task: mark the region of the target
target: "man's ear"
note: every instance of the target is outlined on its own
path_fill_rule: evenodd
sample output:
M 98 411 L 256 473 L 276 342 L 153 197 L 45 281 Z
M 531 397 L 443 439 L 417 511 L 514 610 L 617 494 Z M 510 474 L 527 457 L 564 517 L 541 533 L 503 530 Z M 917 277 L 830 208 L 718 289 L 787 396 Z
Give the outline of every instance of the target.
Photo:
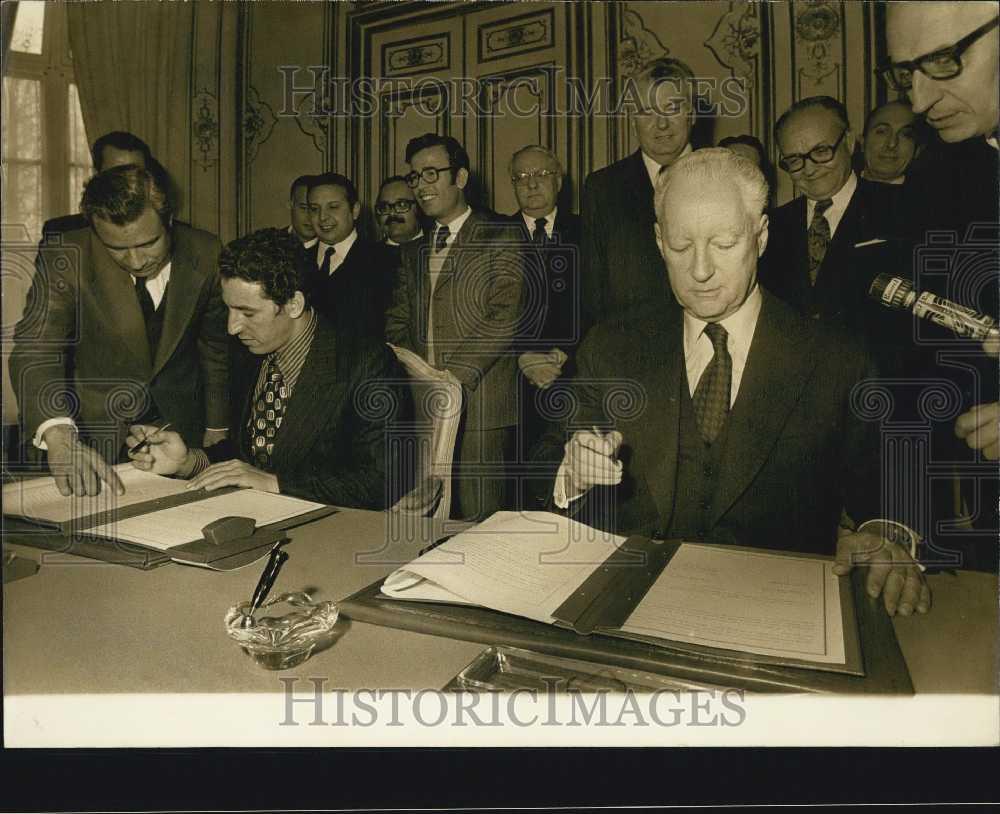
M 470 175 L 468 170 L 464 168 L 455 171 L 455 184 L 461 189 L 465 188 L 469 180 Z
M 769 221 L 768 214 L 762 214 L 758 230 L 758 258 L 763 255 L 767 245 L 769 236 Z
M 305 298 L 303 293 L 297 290 L 293 295 L 286 303 L 284 307 L 289 316 L 294 319 L 301 317 L 305 311 Z
M 849 153 L 853 155 L 856 144 L 856 138 L 852 130 L 848 129 L 844 136 L 844 142 L 846 145 Z
M 360 202 L 356 202 L 352 208 L 352 218 L 356 223 L 359 219 L 361 214 L 361 209 Z

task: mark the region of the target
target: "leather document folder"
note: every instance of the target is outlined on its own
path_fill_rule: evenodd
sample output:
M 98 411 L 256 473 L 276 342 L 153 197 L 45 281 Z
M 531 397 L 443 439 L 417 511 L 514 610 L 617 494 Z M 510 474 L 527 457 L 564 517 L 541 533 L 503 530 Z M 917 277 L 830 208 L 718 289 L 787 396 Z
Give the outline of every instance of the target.
M 625 624 L 682 544 L 677 541 L 653 541 L 630 537 L 559 605 L 549 622 L 475 605 L 422 599 L 415 601 L 385 595 L 381 579 L 340 603 L 342 613 L 358 621 L 494 645 L 505 645 L 563 657 L 635 669 L 712 686 L 735 687 L 759 692 L 912 693 L 913 688 L 889 617 L 879 601 L 868 596 L 864 588 L 865 569 L 856 569 L 851 576 L 836 578 L 843 643 L 842 663 L 819 664 L 805 660 L 700 645 L 695 643 L 638 635 Z M 646 554 L 637 560 L 638 567 L 619 568 L 637 554 Z M 733 553 L 746 552 L 750 557 L 761 552 L 733 547 Z

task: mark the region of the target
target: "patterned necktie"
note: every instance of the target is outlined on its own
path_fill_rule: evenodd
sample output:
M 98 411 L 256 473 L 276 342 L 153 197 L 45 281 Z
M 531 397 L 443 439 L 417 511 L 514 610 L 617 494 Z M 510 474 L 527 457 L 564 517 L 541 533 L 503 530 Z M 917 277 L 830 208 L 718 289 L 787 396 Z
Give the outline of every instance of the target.
M 323 262 L 320 267 L 320 275 L 323 277 L 329 276 L 332 258 L 335 253 L 335 247 L 331 246 L 326 249 Z
M 549 241 L 546 231 L 546 218 L 539 218 L 535 220 L 535 228 L 533 236 L 533 243 L 540 246 L 546 245 Z
M 256 466 L 269 471 L 275 437 L 281 425 L 286 405 L 286 390 L 280 370 L 273 355 L 268 357 L 265 383 L 254 402 L 250 425 L 251 455 Z
M 816 202 L 812 221 L 809 228 L 807 237 L 808 247 L 810 284 L 815 286 L 819 270 L 831 239 L 830 225 L 824 213 L 832 204 L 832 199 L 823 199 Z
M 714 346 L 714 356 L 700 378 L 693 397 L 693 403 L 695 414 L 702 436 L 706 443 L 713 443 L 718 436 L 729 412 L 732 374 L 732 361 L 727 348 L 727 331 L 720 323 L 709 323 L 704 330 Z
M 446 225 L 439 226 L 439 228 L 435 237 L 435 242 L 434 249 L 435 253 L 441 252 L 446 246 L 448 237 L 450 236 L 450 228 Z

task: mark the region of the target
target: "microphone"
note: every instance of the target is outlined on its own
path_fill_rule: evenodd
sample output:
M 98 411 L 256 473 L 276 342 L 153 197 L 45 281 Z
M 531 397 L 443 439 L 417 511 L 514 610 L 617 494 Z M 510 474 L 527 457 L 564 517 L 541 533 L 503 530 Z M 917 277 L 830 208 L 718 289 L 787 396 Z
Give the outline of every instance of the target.
M 910 310 L 917 317 L 929 320 L 953 331 L 956 335 L 982 341 L 988 339 L 1000 338 L 1000 331 L 994 318 L 928 292 L 919 293 L 913 290 L 912 284 L 907 280 L 887 274 L 879 274 L 870 285 L 869 295 L 888 308 L 896 310 Z

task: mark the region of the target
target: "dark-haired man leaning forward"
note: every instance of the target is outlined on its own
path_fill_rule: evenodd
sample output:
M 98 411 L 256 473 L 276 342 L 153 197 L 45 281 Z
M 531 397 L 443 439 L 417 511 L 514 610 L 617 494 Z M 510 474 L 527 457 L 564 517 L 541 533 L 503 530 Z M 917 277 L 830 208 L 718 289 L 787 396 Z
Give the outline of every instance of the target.
M 656 197 L 656 236 L 679 309 L 658 302 L 624 322 L 599 324 L 588 334 L 577 355 L 576 410 L 563 433 L 550 433 L 544 455 L 557 473 L 538 503 L 564 508 L 576 519 L 619 532 L 838 555 L 838 574 L 860 562 L 870 566 L 867 589 L 873 597 L 883 593 L 887 611 L 907 614 L 929 610 L 931 593 L 903 546 L 882 537 L 884 530 L 906 531 L 881 519 L 878 428 L 852 411 L 852 391 L 872 372 L 868 355 L 840 328 L 804 317 L 756 284 L 757 261 L 768 241 L 767 184 L 756 166 L 725 149 L 708 149 L 680 159 L 667 172 Z M 624 390 L 635 394 L 626 410 L 616 410 Z
M 62 494 L 98 494 L 102 480 L 120 491 L 122 487 L 108 461 L 125 460 L 122 450 L 129 422 L 171 422 L 188 444 L 209 445 L 224 436 L 228 421 L 225 317 L 216 271 L 220 244 L 214 235 L 174 222 L 166 191 L 154 173 L 128 164 L 98 174 L 86 184 L 81 207 L 91 227 L 67 231 L 57 245 L 41 247 L 25 311 L 16 328 L 10 371 L 19 407 L 22 436 L 47 453 L 47 464 Z
M 219 265 L 223 296 L 228 312 L 228 332 L 239 340 L 232 353 L 231 423 L 233 439 L 206 450 L 190 448 L 171 430 L 152 435 L 155 427 L 134 425 L 128 443 L 135 444 L 151 434 L 150 450 L 132 455 L 137 468 L 191 479 L 191 488 L 249 487 L 350 507 L 380 509 L 392 504 L 408 484 L 393 459 L 397 446 L 389 443 L 390 422 L 408 417 L 411 407 L 405 381 L 392 353 L 380 341 L 344 341 L 331 321 L 314 311 L 309 302 L 310 261 L 297 238 L 281 229 L 264 229 L 232 242 L 222 252 Z

